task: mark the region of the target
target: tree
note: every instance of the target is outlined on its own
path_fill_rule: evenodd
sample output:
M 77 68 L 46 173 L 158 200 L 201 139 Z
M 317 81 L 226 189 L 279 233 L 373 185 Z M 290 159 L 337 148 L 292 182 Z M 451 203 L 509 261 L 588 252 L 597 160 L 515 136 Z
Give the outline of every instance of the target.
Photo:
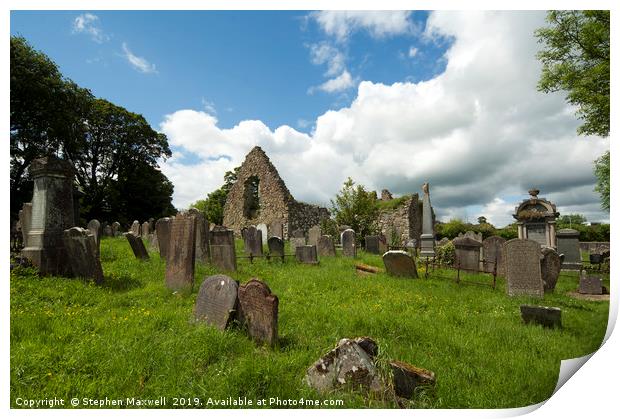
M 487 223 L 487 220 L 485 216 L 481 216 L 479 217 L 478 218 L 478 224 L 483 224 Z
M 585 216 L 581 214 L 568 214 L 560 216 L 557 220 L 557 226 L 559 229 L 566 228 L 574 228 L 578 226 L 585 225 L 587 220 Z
M 376 198 L 376 194 L 366 191 L 362 185 L 355 186 L 354 181 L 349 177 L 344 183 L 342 189 L 336 196 L 335 200 L 331 200 L 332 209 L 332 213 L 335 217 L 336 222 L 340 225 L 348 225 L 357 233 L 358 237 L 363 237 L 375 233 L 376 229 L 376 222 L 379 211 Z
M 569 11 L 548 11 L 547 18 L 550 26 L 536 30 L 539 42 L 544 44 L 544 49 L 537 54 L 543 65 L 542 72 L 538 87 L 542 92 L 551 92 L 563 90 L 567 92 L 567 101 L 571 104 L 578 106 L 577 115 L 585 122 L 578 129 L 579 134 L 609 136 L 610 125 L 610 11 L 599 10 Z
M 601 205 L 603 209 L 610 210 L 610 152 L 608 151 L 595 161 L 595 174 L 597 178 L 597 184 L 595 187 L 595 191 L 599 193 L 601 197 Z
M 237 180 L 240 166 L 235 168 L 231 171 L 227 171 L 224 176 L 224 185 L 212 192 L 208 194 L 206 199 L 196 201 L 196 202 L 190 205 L 190 207 L 200 210 L 205 216 L 209 222 L 219 225 L 223 225 L 224 208 L 228 194 L 234 184 Z

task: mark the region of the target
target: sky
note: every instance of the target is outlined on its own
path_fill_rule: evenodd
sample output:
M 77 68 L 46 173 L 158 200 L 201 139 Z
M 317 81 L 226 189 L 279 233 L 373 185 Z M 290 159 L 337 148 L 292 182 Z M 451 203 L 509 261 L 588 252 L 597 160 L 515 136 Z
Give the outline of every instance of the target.
M 63 74 L 94 94 L 144 116 L 153 128 L 167 135 L 173 154 L 159 165 L 174 185 L 173 204 L 182 209 L 221 186 L 225 172 L 239 165 L 254 146 L 263 147 L 296 200 L 328 206 L 348 176 L 369 190 L 389 189 L 395 196 L 421 192 L 421 184 L 429 181 L 431 201 L 440 221 L 458 218 L 474 223 L 481 214 L 498 227 L 512 222 L 514 210 L 533 186 L 558 206 L 560 214 L 581 213 L 590 221 L 609 221 L 609 213 L 601 210 L 593 172 L 593 161 L 609 149 L 609 138 L 577 136 L 576 109 L 566 104 L 564 92 L 545 94 L 535 89 L 542 68 L 535 55 L 540 47 L 533 32 L 546 24 L 544 11 L 391 11 L 387 12 L 325 11 L 11 11 L 11 35 L 21 35 L 58 64 Z

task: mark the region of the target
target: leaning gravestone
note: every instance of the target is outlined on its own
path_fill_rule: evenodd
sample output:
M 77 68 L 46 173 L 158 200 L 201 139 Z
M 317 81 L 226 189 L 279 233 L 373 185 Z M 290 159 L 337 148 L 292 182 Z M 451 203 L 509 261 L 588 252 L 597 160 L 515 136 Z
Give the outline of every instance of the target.
M 319 257 L 331 257 L 336 256 L 335 246 L 333 241 L 330 235 L 322 235 L 318 241 L 317 252 Z
M 365 236 L 365 251 L 374 254 L 380 254 L 379 243 L 379 236 L 375 235 L 370 235 L 372 236 Z
M 280 222 L 274 222 L 270 224 L 268 234 L 269 232 L 269 237 L 279 237 L 284 240 L 284 235 L 283 224 Z
M 214 229 L 211 231 L 210 238 L 210 251 L 212 264 L 219 269 L 227 271 L 237 271 L 235 244 L 234 239 L 234 234 L 232 230 L 220 228 Z
M 150 225 L 148 221 L 146 221 L 142 223 L 141 228 L 141 235 L 144 237 L 148 237 L 148 236 L 150 233 Z
M 601 295 L 603 292 L 601 279 L 602 278 L 588 275 L 585 271 L 580 271 L 579 294 L 584 294 Z
M 124 234 L 128 241 L 136 258 L 143 260 L 149 259 L 149 255 L 145 247 L 141 237 L 136 235 L 131 231 Z
M 87 228 L 94 237 L 95 238 L 96 246 L 97 251 L 99 251 L 100 245 L 101 235 L 100 237 L 101 229 L 101 225 L 99 221 L 95 219 L 93 219 L 87 224 Z
M 263 256 L 262 247 L 262 232 L 253 226 L 251 226 L 246 230 L 244 238 L 244 245 L 245 253 L 249 256 Z
M 103 273 L 99 256 L 99 250 L 95 237 L 89 230 L 78 227 L 73 227 L 64 231 L 63 238 L 65 248 L 67 252 L 68 260 L 73 276 L 87 279 L 91 279 L 97 284 L 103 283 Z
M 513 239 L 508 241 L 504 245 L 504 250 L 507 290 L 508 296 L 524 295 L 528 295 L 540 297 L 544 296 L 544 290 L 543 281 L 541 275 L 540 258 L 541 252 L 539 243 L 535 241 L 526 239 Z
M 501 276 L 505 275 L 503 251 L 503 246 L 506 241 L 504 238 L 497 236 L 490 236 L 482 242 L 483 246 L 482 248 L 483 254 L 484 264 L 483 264 L 485 272 L 493 272 L 497 261 L 497 275 Z
M 19 212 L 19 218 L 21 226 L 21 230 L 23 246 L 24 248 L 28 247 L 28 236 L 31 228 L 32 214 L 32 203 L 24 203 L 22 208 Z
M 190 214 L 184 213 L 180 213 L 172 222 L 170 233 L 169 252 L 166 265 L 165 281 L 168 288 L 173 291 L 189 292 L 192 289 L 194 280 L 195 250 L 196 218 Z
M 263 282 L 257 279 L 251 279 L 248 283 L 241 285 L 238 292 L 239 304 L 238 318 L 241 324 L 245 326 L 251 338 L 260 343 L 265 343 L 269 345 L 273 345 L 277 342 L 278 332 L 278 297 L 272 294 L 268 286 Z
M 121 234 L 121 226 L 119 222 L 113 222 L 112 225 L 112 233 L 115 238 Z
M 196 259 L 207 263 L 210 257 L 209 246 L 209 223 L 202 212 L 194 208 L 190 208 L 187 212 L 196 218 L 196 225 L 195 248 L 196 253 L 195 257 Z
M 238 292 L 238 282 L 225 275 L 219 274 L 206 278 L 201 285 L 198 294 L 194 310 L 194 317 L 196 321 L 204 322 L 224 331 L 231 321 L 235 316 L 237 306 Z
M 347 229 L 341 233 L 342 252 L 343 256 L 350 257 L 356 257 L 356 242 L 355 233 L 353 229 Z
M 453 242 L 455 249 L 455 267 L 461 269 L 471 271 L 479 271 L 480 253 L 480 249 L 483 243 L 469 237 L 464 237 L 455 238 Z
M 418 278 L 418 276 L 415 261 L 407 252 L 399 250 L 394 251 L 388 251 L 383 256 L 384 265 L 388 274 L 392 276 L 407 277 Z
M 273 236 L 275 237 L 270 237 L 268 240 L 268 245 L 269 253 L 271 257 L 282 257 L 284 254 L 284 244 L 283 240 L 279 237 Z
M 159 249 L 160 256 L 162 260 L 167 260 L 168 255 L 169 251 L 170 239 L 171 219 L 167 217 L 161 218 L 156 222 L 156 229 L 157 241 Z
M 308 245 L 312 245 L 316 246 L 318 245 L 318 241 L 322 234 L 320 226 L 316 225 L 315 225 L 308 230 Z
M 263 223 L 261 223 L 256 226 L 256 227 L 257 230 L 261 231 L 261 237 L 263 246 L 264 245 L 266 245 L 268 240 L 268 232 L 267 225 Z
M 561 259 L 557 252 L 551 248 L 546 247 L 542 249 L 542 258 L 540 262 L 541 266 L 541 274 L 545 293 L 546 292 L 554 291 L 561 269 Z
M 134 221 L 131 226 L 130 230 L 134 235 L 139 236 L 140 236 L 141 231 L 140 224 L 138 220 L 134 220 Z
M 302 263 L 309 264 L 318 264 L 317 249 L 315 245 L 305 245 L 296 247 L 296 257 L 297 261 Z

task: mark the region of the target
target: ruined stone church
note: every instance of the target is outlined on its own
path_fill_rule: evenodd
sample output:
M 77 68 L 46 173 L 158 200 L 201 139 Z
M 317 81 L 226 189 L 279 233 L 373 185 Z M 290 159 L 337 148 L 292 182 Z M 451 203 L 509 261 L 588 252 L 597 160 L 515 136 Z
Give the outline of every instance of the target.
M 256 146 L 247 155 L 238 172 L 237 180 L 229 192 L 225 205 L 223 224 L 235 232 L 239 237 L 242 228 L 263 223 L 268 227 L 270 235 L 278 229 L 273 226 L 282 225 L 283 239 L 288 238 L 290 233 L 298 229 L 306 231 L 313 226 L 319 224 L 322 219 L 329 218 L 329 211 L 325 208 L 301 202 L 295 200 L 266 154 L 260 147 Z

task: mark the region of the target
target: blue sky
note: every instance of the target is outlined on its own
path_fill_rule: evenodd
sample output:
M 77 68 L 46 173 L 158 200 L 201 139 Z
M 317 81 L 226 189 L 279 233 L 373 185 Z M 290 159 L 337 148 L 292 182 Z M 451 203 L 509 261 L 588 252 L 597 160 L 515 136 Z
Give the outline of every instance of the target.
M 579 123 L 561 93 L 545 95 L 535 90 L 541 67 L 534 55 L 539 47 L 532 32 L 545 24 L 543 12 L 449 12 L 395 11 L 387 12 L 227 11 L 68 11 L 11 12 L 11 34 L 23 36 L 35 47 L 57 62 L 63 74 L 97 95 L 144 116 L 154 128 L 168 135 L 174 156 L 161 164 L 162 171 L 175 183 L 174 204 L 181 209 L 222 185 L 224 171 L 239 165 L 252 146 L 259 145 L 267 152 L 296 199 L 326 205 L 348 176 L 370 189 L 388 188 L 397 195 L 420 192 L 423 181 L 431 183 L 431 199 L 441 219 L 456 217 L 473 221 L 481 214 L 499 226 L 510 223 L 512 210 L 534 185 L 559 206 L 560 213 L 580 212 L 592 221 L 608 219 L 593 191 L 592 161 L 610 147 L 607 139 L 578 137 L 575 131 Z

